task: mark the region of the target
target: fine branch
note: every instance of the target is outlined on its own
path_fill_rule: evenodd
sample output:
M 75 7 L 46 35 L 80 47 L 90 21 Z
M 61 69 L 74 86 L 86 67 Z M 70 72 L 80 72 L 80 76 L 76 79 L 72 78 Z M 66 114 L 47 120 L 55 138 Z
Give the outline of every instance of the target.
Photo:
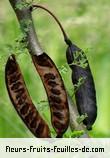
M 11 5 L 14 10 L 16 15 L 22 31 L 25 36 L 26 40 L 25 38 L 27 44 L 27 48 L 30 54 L 34 54 L 39 55 L 43 53 L 43 51 L 38 40 L 37 35 L 35 31 L 35 30 L 34 26 L 31 12 L 30 7 L 30 6 L 26 5 L 28 6 L 23 5 L 24 4 L 26 4 L 26 1 L 24 0 L 9 0 Z M 81 138 L 89 138 L 89 136 L 84 125 L 82 124 L 84 123 L 78 124 L 77 122 L 77 120 L 76 122 L 78 116 L 79 116 L 76 106 L 73 105 L 73 102 L 70 96 L 68 94 L 68 100 L 70 112 L 70 128 L 73 130 L 82 130 L 84 131 L 84 135 L 81 136 Z M 22 5 L 22 7 L 17 7 L 21 5 L 18 4 L 22 4 Z

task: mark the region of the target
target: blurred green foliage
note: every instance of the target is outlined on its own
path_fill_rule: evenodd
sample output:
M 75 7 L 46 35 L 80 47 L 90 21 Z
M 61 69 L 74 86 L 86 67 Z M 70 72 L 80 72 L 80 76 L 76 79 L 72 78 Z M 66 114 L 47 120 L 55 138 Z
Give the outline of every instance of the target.
M 110 137 L 110 107 L 109 102 L 110 92 L 110 88 L 109 84 L 110 80 L 110 41 L 110 19 L 109 21 L 110 13 L 110 0 L 95 0 L 97 1 L 89 0 L 74 0 L 70 1 L 66 0 L 57 0 L 53 1 L 49 0 L 35 0 L 35 2 L 46 6 L 55 13 L 57 17 L 61 20 L 63 26 L 68 33 L 73 42 L 83 49 L 86 53 L 91 67 L 95 82 L 97 95 L 98 115 L 97 119 L 94 125 L 93 130 L 89 133 L 93 137 Z M 20 51 L 19 53 L 11 51 L 13 50 L 11 46 L 15 46 L 15 41 L 21 33 L 19 27 L 15 14 L 8 1 L 4 0 L 0 0 L 0 7 L 1 5 L 0 14 L 0 137 L 33 137 L 32 135 L 20 119 L 12 105 L 8 96 L 5 84 L 5 64 L 9 54 L 13 53 L 17 54 L 17 58 L 23 73 L 25 81 L 33 101 L 37 108 L 49 122 L 50 125 L 50 121 L 49 109 L 46 102 L 47 98 L 41 81 L 34 67 L 28 52 Z M 66 61 L 65 54 L 66 46 L 63 41 L 63 37 L 59 29 L 54 21 L 43 11 L 38 10 L 33 12 L 34 21 L 39 38 L 43 48 L 50 56 L 55 62 L 61 73 L 65 83 L 66 87 L 71 95 L 73 88 L 71 81 L 71 72 L 69 68 L 65 68 Z

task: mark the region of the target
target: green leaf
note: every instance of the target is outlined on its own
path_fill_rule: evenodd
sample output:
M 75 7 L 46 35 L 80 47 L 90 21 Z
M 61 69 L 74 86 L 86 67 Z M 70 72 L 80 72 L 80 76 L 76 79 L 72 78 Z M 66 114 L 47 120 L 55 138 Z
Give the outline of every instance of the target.
M 80 125 L 85 119 L 86 118 L 88 117 L 86 113 L 85 114 L 80 116 L 80 117 L 77 118 L 77 121 Z

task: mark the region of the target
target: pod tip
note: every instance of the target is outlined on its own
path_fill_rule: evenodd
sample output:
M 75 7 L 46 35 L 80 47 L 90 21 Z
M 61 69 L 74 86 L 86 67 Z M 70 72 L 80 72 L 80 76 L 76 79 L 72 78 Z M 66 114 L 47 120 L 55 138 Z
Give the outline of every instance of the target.
M 92 126 L 90 125 L 88 125 L 87 128 L 87 130 L 90 130 L 88 131 L 92 130 Z

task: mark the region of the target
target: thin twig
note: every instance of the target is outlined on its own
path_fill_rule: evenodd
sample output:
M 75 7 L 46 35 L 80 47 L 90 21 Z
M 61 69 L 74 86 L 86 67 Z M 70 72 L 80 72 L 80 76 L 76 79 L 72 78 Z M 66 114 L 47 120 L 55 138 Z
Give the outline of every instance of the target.
M 28 5 L 27 7 L 25 6 L 23 7 L 22 5 L 22 8 L 18 8 L 17 5 L 20 4 L 26 3 L 26 1 L 24 0 L 9 0 L 11 4 L 11 5 L 15 12 L 19 22 L 21 28 L 23 33 L 26 37 L 28 49 L 31 54 L 34 54 L 39 55 L 43 53 L 43 51 L 41 47 L 37 37 L 36 34 L 35 29 L 33 23 L 31 12 L 30 8 Z

